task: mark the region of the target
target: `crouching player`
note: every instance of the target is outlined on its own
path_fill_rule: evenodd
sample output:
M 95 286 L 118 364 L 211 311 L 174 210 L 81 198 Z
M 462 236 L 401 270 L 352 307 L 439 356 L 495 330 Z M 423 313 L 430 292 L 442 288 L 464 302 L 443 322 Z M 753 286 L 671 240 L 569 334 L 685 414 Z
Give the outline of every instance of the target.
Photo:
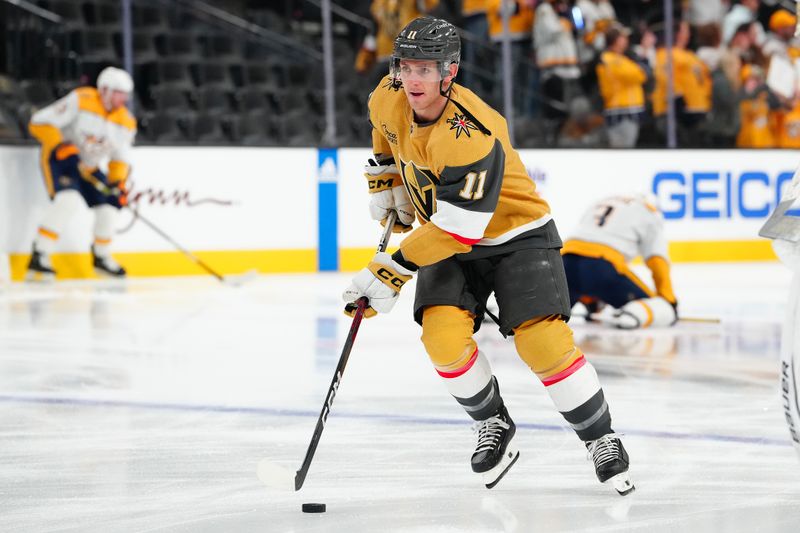
M 591 206 L 583 215 L 577 228 L 564 244 L 562 254 L 569 287 L 570 305 L 583 304 L 589 314 L 606 304 L 614 308 L 614 312 L 601 314 L 602 320 L 622 329 L 672 326 L 677 320 L 677 301 L 673 291 L 662 216 L 653 203 L 643 196 L 617 196 L 604 199 Z M 652 274 L 655 292 L 634 273 L 627 264 L 640 254 Z

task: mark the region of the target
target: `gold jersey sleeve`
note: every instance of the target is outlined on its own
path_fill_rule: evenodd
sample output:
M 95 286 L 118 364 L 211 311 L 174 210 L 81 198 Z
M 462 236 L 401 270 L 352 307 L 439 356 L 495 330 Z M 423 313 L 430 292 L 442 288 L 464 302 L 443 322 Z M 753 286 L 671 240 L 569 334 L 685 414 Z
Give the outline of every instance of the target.
M 506 120 L 471 91 L 456 84 L 442 115 L 431 123 L 417 123 L 402 88 L 393 86 L 387 76 L 375 90 L 369 101 L 370 119 L 374 129 L 373 150 L 380 154 L 388 145 L 402 176 L 404 185 L 415 208 L 418 220 L 433 227 L 416 228 L 400 245 L 405 259 L 419 266 L 432 264 L 458 253 L 467 253 L 476 246 L 496 246 L 507 243 L 542 227 L 551 220 L 549 206 L 539 195 L 518 154 L 511 145 Z

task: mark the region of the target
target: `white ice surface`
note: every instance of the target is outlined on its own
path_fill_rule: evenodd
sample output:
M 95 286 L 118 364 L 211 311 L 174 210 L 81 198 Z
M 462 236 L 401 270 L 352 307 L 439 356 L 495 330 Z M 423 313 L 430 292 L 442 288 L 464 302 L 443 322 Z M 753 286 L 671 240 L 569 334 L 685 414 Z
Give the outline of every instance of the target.
M 499 379 L 503 396 L 518 427 L 519 461 L 495 489 L 487 491 L 468 465 L 474 443 L 469 421 L 431 367 L 419 340 L 420 328 L 410 319 L 413 285 L 406 287 L 393 313 L 363 322 L 305 487 L 297 493 L 267 489 L 256 477 L 256 464 L 264 457 L 292 470 L 300 466 L 349 327 L 338 297 L 349 275 L 266 276 L 234 289 L 209 278 L 131 280 L 126 283 L 66 282 L 50 286 L 13 285 L 0 294 L 0 532 L 373 532 L 614 531 L 739 532 L 800 530 L 800 468 L 783 419 L 777 380 L 779 337 L 790 275 L 778 264 L 677 265 L 674 280 L 684 316 L 722 318 L 721 325 L 688 323 L 662 331 L 621 332 L 575 323 L 576 338 L 596 366 L 612 410 L 615 430 L 625 433 L 637 491 L 625 499 L 598 483 L 582 446 L 549 401 L 540 383 L 516 356 L 513 346 L 489 323 L 476 335 Z M 328 510 L 319 516 L 301 513 L 302 502 L 325 502 Z

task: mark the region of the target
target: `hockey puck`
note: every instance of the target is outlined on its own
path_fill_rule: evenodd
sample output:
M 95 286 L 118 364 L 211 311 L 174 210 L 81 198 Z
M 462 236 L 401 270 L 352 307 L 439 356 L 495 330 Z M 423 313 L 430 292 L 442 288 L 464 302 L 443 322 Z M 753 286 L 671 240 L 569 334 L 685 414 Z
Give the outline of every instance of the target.
M 302 511 L 305 513 L 322 513 L 326 512 L 326 504 L 322 503 L 302 503 Z

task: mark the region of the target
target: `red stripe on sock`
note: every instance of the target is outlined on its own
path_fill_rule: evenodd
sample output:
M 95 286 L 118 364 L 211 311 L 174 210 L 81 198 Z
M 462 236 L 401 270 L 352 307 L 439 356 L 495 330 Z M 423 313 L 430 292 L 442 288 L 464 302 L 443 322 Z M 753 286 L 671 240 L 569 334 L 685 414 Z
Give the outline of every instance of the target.
M 480 238 L 476 239 L 472 239 L 464 237 L 454 233 L 445 232 L 459 242 L 467 245 L 471 246 L 475 244 L 480 241 Z
M 559 382 L 565 379 L 576 372 L 578 370 L 586 363 L 585 357 L 583 355 L 574 362 L 566 369 L 554 375 L 544 379 L 542 379 L 542 383 L 546 386 L 549 386 Z
M 437 373 L 442 377 L 448 379 L 455 378 L 462 375 L 468 371 L 474 364 L 477 359 L 478 355 L 478 351 L 477 346 L 474 352 L 468 362 L 462 367 L 456 370 L 451 372 L 447 372 L 443 371 L 437 369 Z

